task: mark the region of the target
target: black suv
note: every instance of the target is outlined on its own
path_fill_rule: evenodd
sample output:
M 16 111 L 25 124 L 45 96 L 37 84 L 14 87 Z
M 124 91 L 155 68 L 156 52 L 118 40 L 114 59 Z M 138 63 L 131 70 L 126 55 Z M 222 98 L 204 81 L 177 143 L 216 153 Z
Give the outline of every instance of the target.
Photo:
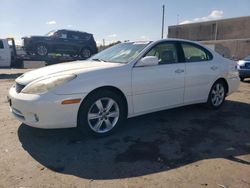
M 36 54 L 40 56 L 47 56 L 49 52 L 50 53 L 55 53 L 68 54 L 73 57 L 81 56 L 83 58 L 88 58 L 93 54 L 97 53 L 97 48 L 96 43 L 92 34 L 84 32 L 67 30 L 63 29 L 65 30 L 60 30 L 52 31 L 47 34 L 44 36 L 33 36 L 21 38 L 23 39 L 23 43 L 24 49 L 25 50 L 27 54 Z

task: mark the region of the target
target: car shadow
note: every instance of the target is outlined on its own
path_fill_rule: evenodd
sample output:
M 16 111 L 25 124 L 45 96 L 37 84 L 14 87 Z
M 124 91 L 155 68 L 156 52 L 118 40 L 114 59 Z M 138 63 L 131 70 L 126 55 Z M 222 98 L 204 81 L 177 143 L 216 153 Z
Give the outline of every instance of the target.
M 220 110 L 214 111 L 205 108 L 201 105 L 194 105 L 150 114 L 127 120 L 121 128 L 113 135 L 108 137 L 102 138 L 83 137 L 81 133 L 76 129 L 44 130 L 32 128 L 23 124 L 18 128 L 18 135 L 24 149 L 36 160 L 47 168 L 56 172 L 73 175 L 84 178 L 91 179 L 111 179 L 135 177 L 169 170 L 196 162 L 204 159 L 223 158 L 247 165 L 250 165 L 250 161 L 246 161 L 236 157 L 240 155 L 245 155 L 250 153 L 250 118 L 249 114 L 250 108 L 249 104 L 231 101 L 226 101 L 224 105 Z

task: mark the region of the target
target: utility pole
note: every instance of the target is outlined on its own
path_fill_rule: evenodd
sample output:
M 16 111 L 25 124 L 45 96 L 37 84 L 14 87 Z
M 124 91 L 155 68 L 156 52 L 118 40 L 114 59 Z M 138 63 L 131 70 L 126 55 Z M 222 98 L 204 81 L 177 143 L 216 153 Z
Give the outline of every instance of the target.
M 105 39 L 103 39 L 103 46 L 105 46 Z
M 165 11 L 165 5 L 163 5 L 162 10 L 163 11 L 162 14 L 162 32 L 161 37 L 163 40 L 164 34 L 164 25 Z
M 216 19 L 215 28 L 215 36 L 214 40 L 217 40 L 218 30 L 218 21 Z

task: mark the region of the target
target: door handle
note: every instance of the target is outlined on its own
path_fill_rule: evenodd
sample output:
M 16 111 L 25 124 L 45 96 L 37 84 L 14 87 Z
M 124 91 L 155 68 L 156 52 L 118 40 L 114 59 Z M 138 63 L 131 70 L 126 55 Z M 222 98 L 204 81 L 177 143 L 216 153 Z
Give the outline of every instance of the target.
M 212 66 L 211 69 L 212 70 L 214 71 L 218 69 L 218 67 L 216 66 Z
M 185 71 L 182 69 L 179 69 L 175 70 L 175 73 L 183 73 Z

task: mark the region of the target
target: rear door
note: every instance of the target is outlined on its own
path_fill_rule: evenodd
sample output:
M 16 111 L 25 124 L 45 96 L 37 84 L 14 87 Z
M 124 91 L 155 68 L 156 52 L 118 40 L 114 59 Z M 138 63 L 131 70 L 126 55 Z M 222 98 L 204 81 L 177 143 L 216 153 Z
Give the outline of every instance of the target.
M 202 102 L 207 99 L 210 90 L 213 83 L 217 77 L 219 73 L 219 65 L 213 59 L 213 57 L 211 53 L 203 47 L 193 43 L 185 42 L 181 42 L 181 46 L 183 50 L 184 61 L 186 62 L 186 69 L 185 84 L 184 103 L 187 103 Z
M 0 67 L 9 67 L 11 63 L 11 51 L 8 44 L 6 40 L 1 40 L 0 38 Z

